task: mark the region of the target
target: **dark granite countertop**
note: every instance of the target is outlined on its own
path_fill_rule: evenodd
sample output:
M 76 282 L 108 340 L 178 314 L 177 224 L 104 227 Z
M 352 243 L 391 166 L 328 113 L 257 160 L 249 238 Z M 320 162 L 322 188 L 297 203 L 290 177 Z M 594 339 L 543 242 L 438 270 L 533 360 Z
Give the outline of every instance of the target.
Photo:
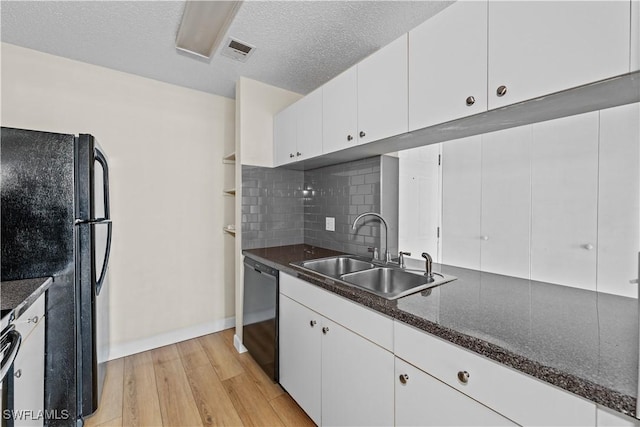
M 18 318 L 50 287 L 53 282 L 52 277 L 46 277 L 42 278 L 37 278 L 18 280 L 0 282 L 0 289 L 1 313 L 2 319 L 9 318 Z
M 303 245 L 245 250 L 246 255 L 394 318 L 515 369 L 622 413 L 635 416 L 638 375 L 638 300 L 562 286 L 443 265 L 434 264 L 434 270 L 458 277 L 455 281 L 393 301 L 389 301 L 360 289 L 328 281 L 321 276 L 301 270 L 289 263 L 341 254 L 335 251 Z M 409 268 L 424 265 L 414 260 L 406 260 Z

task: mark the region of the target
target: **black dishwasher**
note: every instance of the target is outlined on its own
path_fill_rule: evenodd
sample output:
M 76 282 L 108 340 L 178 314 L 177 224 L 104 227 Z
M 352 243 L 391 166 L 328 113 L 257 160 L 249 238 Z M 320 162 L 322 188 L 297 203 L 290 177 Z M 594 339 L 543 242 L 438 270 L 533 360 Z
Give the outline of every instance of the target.
M 275 381 L 279 381 L 278 352 L 278 304 L 279 282 L 279 270 L 261 263 L 245 255 L 244 262 L 244 287 L 243 310 L 243 344 L 251 355 L 267 374 Z

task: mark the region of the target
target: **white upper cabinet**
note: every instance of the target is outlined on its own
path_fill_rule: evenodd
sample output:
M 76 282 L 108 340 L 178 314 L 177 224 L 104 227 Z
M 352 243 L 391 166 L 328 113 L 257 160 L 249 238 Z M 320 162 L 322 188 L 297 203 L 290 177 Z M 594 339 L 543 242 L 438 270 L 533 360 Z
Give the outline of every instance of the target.
M 365 59 L 357 65 L 358 122 L 358 144 L 366 143 L 408 132 L 408 36 L 406 34 Z
M 274 162 L 275 166 L 311 158 L 322 154 L 322 88 L 314 91 L 274 116 Z
M 464 1 L 454 3 L 409 33 L 409 132 L 418 129 L 486 111 L 487 105 L 487 1 Z
M 333 152 L 353 146 L 359 143 L 357 132 L 358 107 L 357 88 L 357 66 L 354 66 L 333 79 L 323 86 L 323 151 L 326 153 Z
M 533 128 L 531 172 L 531 279 L 592 290 L 596 290 L 597 236 L 598 212 L 598 166 L 599 112 L 594 112 L 571 117 L 535 124 Z
M 488 12 L 488 107 L 492 109 L 629 72 L 630 32 L 630 3 L 626 1 L 490 1 Z
M 296 122 L 297 116 L 297 103 L 295 103 L 275 115 L 274 120 L 274 165 L 279 166 L 290 162 L 295 161 L 295 154 L 297 149 L 296 145 L 297 126 Z
M 298 101 L 297 140 L 297 147 L 296 156 L 298 160 L 308 159 L 320 155 L 323 151 L 322 146 L 323 142 L 322 105 L 323 100 L 322 87 L 312 92 L 305 97 Z

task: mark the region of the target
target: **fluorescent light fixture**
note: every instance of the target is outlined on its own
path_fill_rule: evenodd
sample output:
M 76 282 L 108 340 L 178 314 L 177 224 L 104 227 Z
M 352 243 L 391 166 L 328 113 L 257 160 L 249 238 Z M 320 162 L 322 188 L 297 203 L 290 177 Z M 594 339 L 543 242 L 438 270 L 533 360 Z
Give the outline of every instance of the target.
M 176 39 L 176 49 L 205 58 L 211 58 L 224 37 L 235 16 L 243 1 L 187 1 Z

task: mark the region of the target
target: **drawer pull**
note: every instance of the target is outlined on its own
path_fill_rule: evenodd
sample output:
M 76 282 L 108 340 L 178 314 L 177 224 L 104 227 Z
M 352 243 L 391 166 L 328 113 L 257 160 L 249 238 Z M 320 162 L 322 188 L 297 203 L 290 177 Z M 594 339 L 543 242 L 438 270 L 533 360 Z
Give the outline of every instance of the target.
M 459 381 L 464 384 L 467 384 L 469 380 L 470 375 L 469 372 L 465 371 L 459 371 L 457 375 Z
M 504 96 L 507 92 L 507 87 L 503 85 L 502 85 L 498 87 L 496 91 L 497 96 L 500 97 Z
M 409 378 L 410 377 L 406 374 L 401 374 L 399 377 L 399 379 L 402 384 L 406 384 L 408 382 Z
M 466 105 L 468 106 L 472 106 L 475 102 L 475 98 L 472 96 L 470 96 L 466 98 Z
M 39 319 L 40 318 L 36 315 L 37 316 L 33 316 L 33 317 L 28 319 L 27 322 L 28 323 L 38 323 Z
M 327 335 L 326 334 L 328 333 L 329 329 L 328 327 L 323 327 L 322 330 L 323 334 Z
M 317 321 L 316 320 L 312 320 L 309 322 L 311 327 L 314 327 L 317 323 Z
M 14 375 L 16 378 L 20 378 L 22 376 L 22 372 L 21 369 L 18 369 L 14 374 Z

